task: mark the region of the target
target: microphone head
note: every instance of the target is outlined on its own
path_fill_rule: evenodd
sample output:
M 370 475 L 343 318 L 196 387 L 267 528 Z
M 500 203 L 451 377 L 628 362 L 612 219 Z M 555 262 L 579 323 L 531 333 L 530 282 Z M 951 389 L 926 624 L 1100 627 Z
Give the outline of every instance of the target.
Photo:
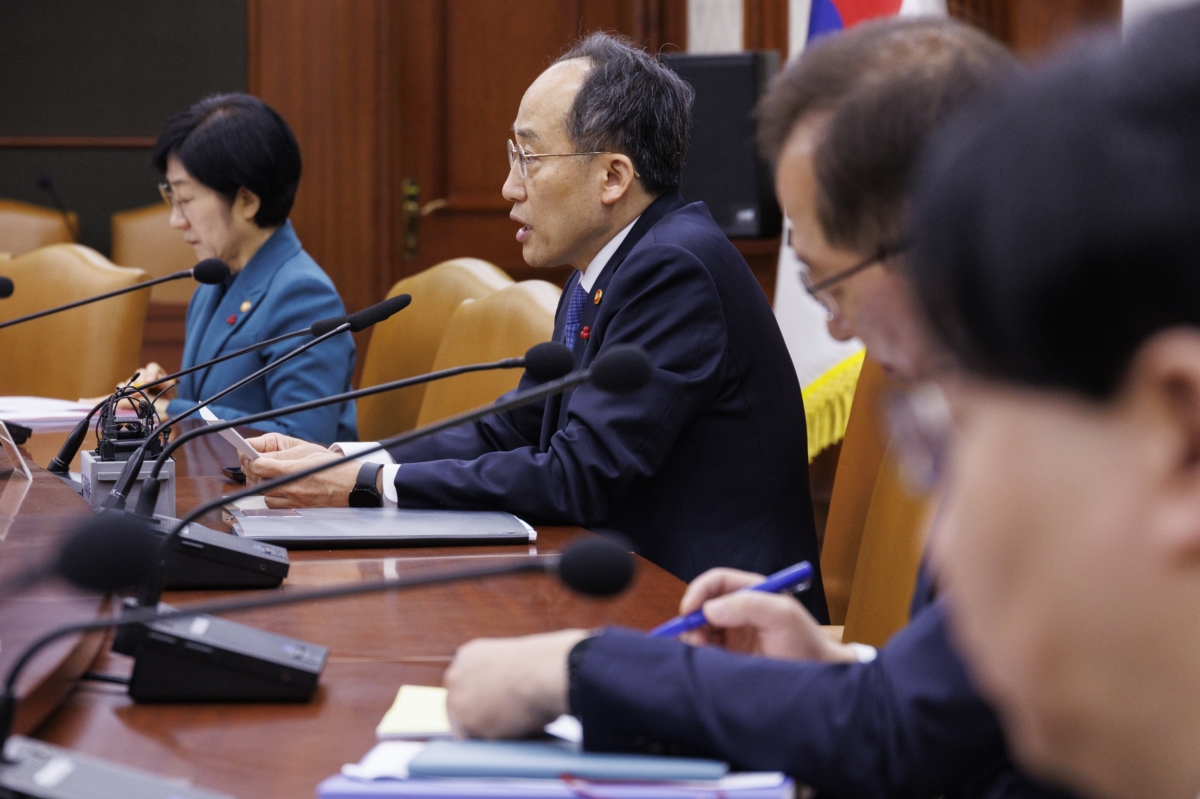
M 197 263 L 192 269 L 192 277 L 201 284 L 212 285 L 223 283 L 230 274 L 230 267 L 222 260 L 215 258 L 210 258 Z
M 123 513 L 104 513 L 84 519 L 75 525 L 58 554 L 55 565 L 55 572 L 76 586 L 87 590 L 109 592 L 138 586 L 149 578 L 154 568 L 161 539 L 139 517 Z
M 570 588 L 585 595 L 603 597 L 612 596 L 621 592 L 630 584 L 634 571 L 634 560 L 627 547 L 611 539 L 597 536 L 591 536 L 570 542 L 563 550 L 558 566 L 559 579 Z
M 309 329 L 310 333 L 313 337 L 320 337 L 334 330 L 347 322 L 349 318 L 346 314 L 317 321 L 311 325 Z
M 643 387 L 649 380 L 652 370 L 652 365 L 647 354 L 642 348 L 635 345 L 619 344 L 604 349 L 590 365 L 590 382 L 602 390 L 617 393 L 630 393 Z
M 574 369 L 574 358 L 571 350 L 563 344 L 554 342 L 543 342 L 534 346 L 527 351 L 524 357 L 524 363 L 527 373 L 534 379 L 540 382 L 545 382 L 563 377 Z
M 401 294 L 394 297 L 388 298 L 381 302 L 348 316 L 351 325 L 351 332 L 359 332 L 387 319 L 408 306 L 412 300 L 410 294 Z
M 14 285 L 12 279 L 5 277 L 0 277 L 0 299 L 7 298 L 13 294 L 14 290 Z

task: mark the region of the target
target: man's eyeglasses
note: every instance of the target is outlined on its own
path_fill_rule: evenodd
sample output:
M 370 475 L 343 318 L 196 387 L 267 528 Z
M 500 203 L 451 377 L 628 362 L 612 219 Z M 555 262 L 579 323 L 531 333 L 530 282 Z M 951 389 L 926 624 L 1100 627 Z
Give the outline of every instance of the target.
M 807 292 L 823 306 L 829 320 L 835 318 L 840 312 L 839 306 L 829 289 L 839 283 L 906 250 L 909 244 L 905 242 L 890 246 L 881 246 L 874 254 L 860 262 L 817 283 L 813 283 L 807 264 L 801 262 L 799 272 L 801 281 Z
M 521 177 L 528 180 L 528 165 L 529 159 L 537 158 L 579 156 L 592 156 L 602 154 L 611 154 L 611 151 L 578 152 L 568 153 L 529 153 L 519 144 L 515 143 L 512 139 L 506 140 L 508 160 L 510 171 L 515 164 L 519 164 Z M 641 178 L 639 173 L 635 171 L 635 177 Z

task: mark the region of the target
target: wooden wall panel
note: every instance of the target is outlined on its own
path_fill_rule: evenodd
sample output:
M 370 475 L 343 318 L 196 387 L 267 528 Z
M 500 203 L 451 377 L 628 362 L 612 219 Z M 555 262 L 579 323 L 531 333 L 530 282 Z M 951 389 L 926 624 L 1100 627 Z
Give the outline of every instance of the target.
M 1082 28 L 1119 24 L 1121 12 L 1121 0 L 948 0 L 948 7 L 951 14 L 982 28 L 1010 46 L 1023 58 L 1036 58 L 1050 51 L 1066 37 Z
M 283 115 L 297 136 L 303 159 L 303 175 L 291 219 L 306 249 L 332 278 L 350 312 L 381 300 L 389 285 L 391 188 L 388 182 L 391 149 L 388 145 L 391 127 L 390 4 L 381 0 L 330 3 L 325 0 L 250 0 L 248 7 L 248 87 Z

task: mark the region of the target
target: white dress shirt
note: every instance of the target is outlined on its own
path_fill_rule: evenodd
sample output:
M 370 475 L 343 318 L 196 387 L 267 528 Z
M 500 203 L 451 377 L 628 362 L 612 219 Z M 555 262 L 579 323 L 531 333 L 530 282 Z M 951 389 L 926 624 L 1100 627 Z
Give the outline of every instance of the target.
M 610 259 L 623 242 L 638 219 L 639 215 L 605 244 L 591 261 L 582 273 L 579 284 L 585 292 L 589 293 Z M 357 457 L 360 462 L 384 464 L 382 479 L 384 507 L 396 507 L 398 503 L 398 496 L 395 486 L 395 480 L 400 467 L 385 449 Z M 348 455 L 376 446 L 377 442 L 338 442 L 330 447 L 333 451 Z

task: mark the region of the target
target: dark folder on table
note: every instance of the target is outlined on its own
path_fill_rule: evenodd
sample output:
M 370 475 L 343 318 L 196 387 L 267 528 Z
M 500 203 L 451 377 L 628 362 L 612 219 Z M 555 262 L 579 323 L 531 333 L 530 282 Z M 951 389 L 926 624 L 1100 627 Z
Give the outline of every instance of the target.
M 438 546 L 462 544 L 525 544 L 536 540 L 536 532 L 526 523 L 512 514 L 497 512 L 414 510 L 394 508 L 315 508 L 311 509 L 231 509 L 227 511 L 236 532 L 245 537 L 294 549 L 315 548 L 350 548 L 416 546 Z

